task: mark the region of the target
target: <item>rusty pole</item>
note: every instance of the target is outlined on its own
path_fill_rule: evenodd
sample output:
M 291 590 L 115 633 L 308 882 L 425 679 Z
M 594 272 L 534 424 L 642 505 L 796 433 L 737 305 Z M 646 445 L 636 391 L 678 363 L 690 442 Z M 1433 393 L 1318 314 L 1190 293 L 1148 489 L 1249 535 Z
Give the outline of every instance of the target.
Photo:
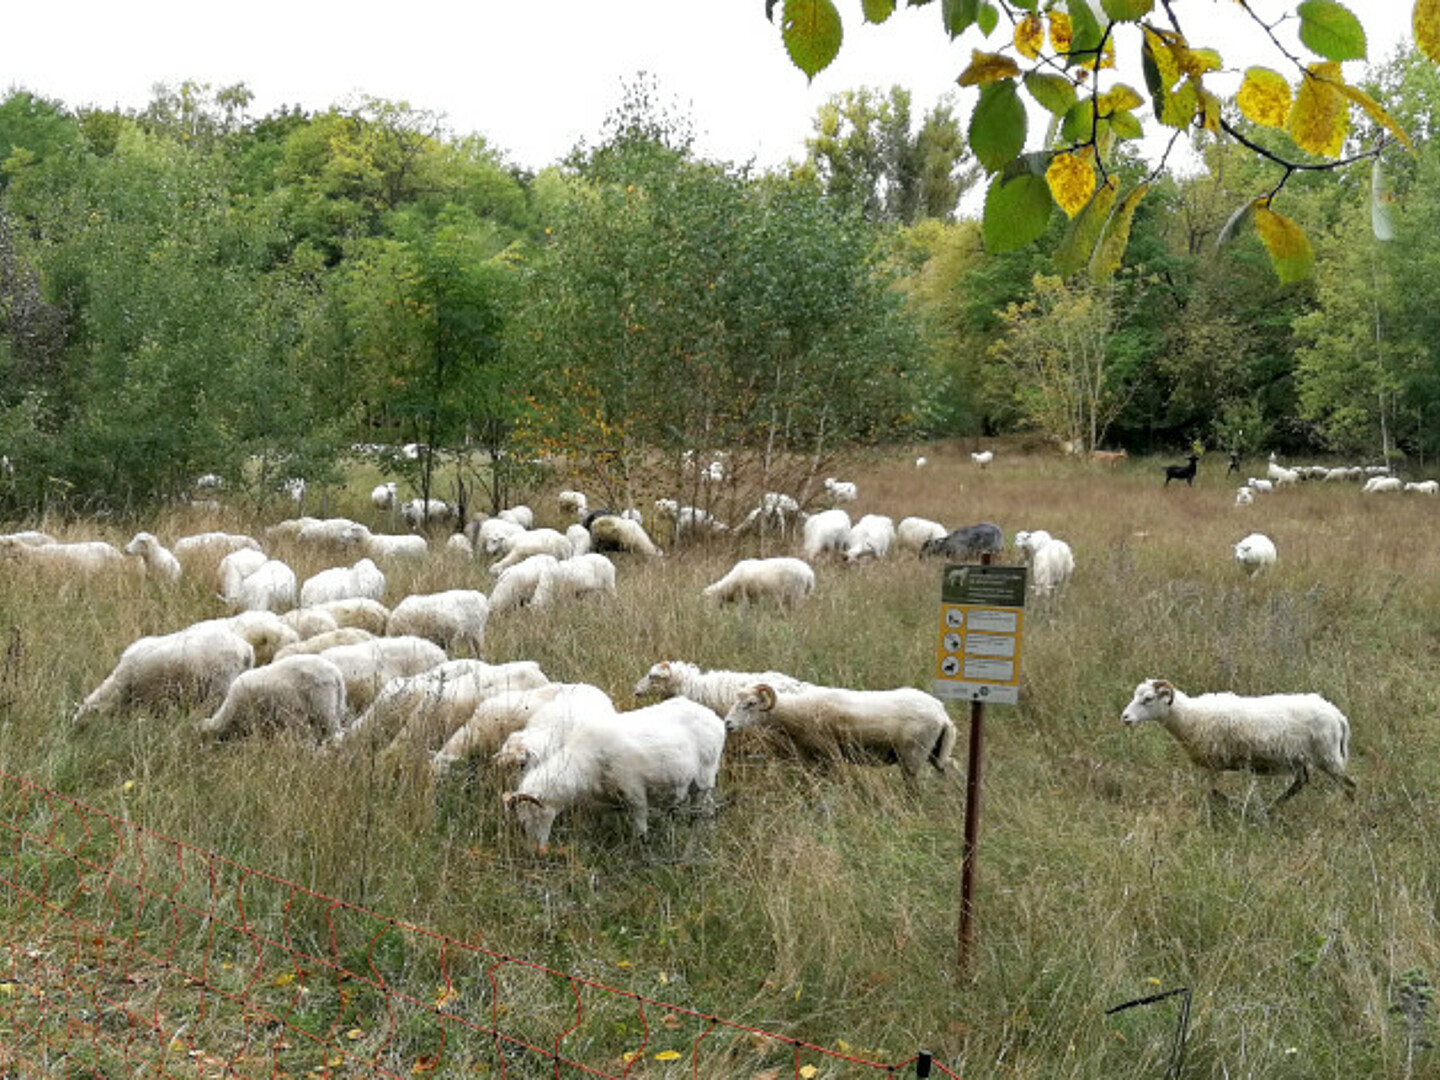
M 975 700 L 971 702 L 963 849 L 962 854 L 960 916 L 958 935 L 958 971 L 962 976 L 968 974 L 971 964 L 975 937 L 974 916 L 974 884 L 976 853 L 978 845 L 985 704 L 983 700 Z M 989 551 L 981 555 L 981 565 L 990 565 L 993 557 Z

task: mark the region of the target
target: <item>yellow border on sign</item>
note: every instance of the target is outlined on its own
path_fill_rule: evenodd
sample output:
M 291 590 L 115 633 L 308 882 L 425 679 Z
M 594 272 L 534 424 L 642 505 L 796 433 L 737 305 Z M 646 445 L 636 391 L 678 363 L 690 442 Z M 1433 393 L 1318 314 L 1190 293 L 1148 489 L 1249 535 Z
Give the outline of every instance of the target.
M 942 604 L 940 636 L 937 651 L 935 675 L 936 680 L 952 684 L 974 686 L 1018 687 L 1019 683 L 1024 624 L 1024 609 L 1017 607 L 999 607 L 991 605 L 976 605 Z M 963 653 L 952 653 L 944 649 L 944 638 L 951 633 L 968 631 L 971 611 L 978 611 L 1015 614 L 1016 626 L 1013 635 L 1016 643 L 1013 658 L 1013 678 L 1004 681 L 967 679 L 963 677 Z M 944 674 L 941 668 L 945 657 L 956 655 L 961 657 L 962 675 L 954 676 Z M 945 615 L 952 610 L 959 610 L 965 613 L 965 628 L 958 632 L 945 624 Z M 1003 634 L 1004 632 L 984 631 L 988 634 Z

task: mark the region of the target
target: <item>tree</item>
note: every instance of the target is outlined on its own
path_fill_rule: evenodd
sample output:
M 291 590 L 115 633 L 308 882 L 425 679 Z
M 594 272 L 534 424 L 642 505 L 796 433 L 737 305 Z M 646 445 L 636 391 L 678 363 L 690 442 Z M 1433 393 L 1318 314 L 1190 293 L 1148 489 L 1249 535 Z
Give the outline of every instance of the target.
M 1367 39 L 1361 21 L 1337 0 L 1303 0 L 1296 6 L 1298 47 L 1288 45 L 1249 3 L 1240 7 L 1255 22 L 1254 36 L 1273 45 L 1287 74 L 1261 66 L 1250 67 L 1232 100 L 1223 100 L 1207 80 L 1225 66 L 1220 51 L 1195 45 L 1180 21 L 1203 7 L 1177 0 L 1101 0 L 1100 11 L 1087 0 L 1042 5 L 1036 0 L 949 0 L 940 6 L 944 31 L 954 38 L 973 33 L 989 38 L 1005 22 L 996 51 L 977 50 L 957 81 L 980 92 L 968 129 L 969 149 L 992 177 L 984 210 L 985 244 L 994 252 L 1023 246 L 1041 236 L 1055 207 L 1072 218 L 1089 208 L 1099 226 L 1087 234 L 1090 251 L 1106 245 L 1123 249 L 1132 213 L 1149 185 L 1143 180 L 1117 198 L 1112 165 L 1119 146 L 1144 134 L 1139 110 L 1145 105 L 1164 128 L 1233 140 L 1273 167 L 1273 182 L 1251 194 L 1237 220 L 1253 224 L 1283 281 L 1307 276 L 1314 260 L 1309 241 L 1294 221 L 1276 212 L 1273 204 L 1292 176 L 1380 155 L 1390 141 L 1410 145 L 1407 134 L 1378 101 L 1343 75 L 1342 64 L 1367 57 Z M 795 65 L 811 77 L 831 62 L 841 47 L 843 27 L 833 0 L 782 0 L 781 37 Z M 1416 0 L 1416 42 L 1433 62 L 1440 62 L 1440 4 Z M 1143 57 L 1144 92 L 1105 75 L 1120 50 Z M 1051 134 L 1040 149 L 1027 151 L 1027 98 L 1052 116 Z M 1373 122 L 1379 134 L 1366 148 L 1347 143 L 1352 113 Z M 863 6 L 866 21 L 881 23 L 894 14 L 897 0 L 868 0 Z M 1251 124 L 1275 132 L 1277 146 L 1235 119 L 1235 109 Z M 772 18 L 778 0 L 767 0 L 766 12 Z

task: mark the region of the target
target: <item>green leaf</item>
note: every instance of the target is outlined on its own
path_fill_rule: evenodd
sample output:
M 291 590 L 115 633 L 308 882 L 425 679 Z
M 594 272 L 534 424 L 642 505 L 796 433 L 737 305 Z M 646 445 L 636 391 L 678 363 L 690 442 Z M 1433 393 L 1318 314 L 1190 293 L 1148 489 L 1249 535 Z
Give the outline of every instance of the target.
M 1140 121 L 1129 111 L 1114 112 L 1104 122 L 1119 139 L 1138 139 L 1143 137 L 1144 132 Z
M 978 17 L 980 0 L 942 0 L 942 17 L 947 31 L 952 39 L 963 33 Z
M 841 46 L 843 30 L 839 14 L 831 0 L 785 0 L 782 15 L 782 38 L 788 54 L 795 65 L 811 79 L 833 61 Z
M 1102 284 L 1110 279 L 1121 264 L 1128 242 L 1134 211 L 1148 190 L 1148 184 L 1141 183 L 1132 188 L 1120 205 L 1114 209 L 1105 225 L 1100 239 L 1090 259 L 1090 275 L 1095 284 Z
M 1010 6 L 1020 10 L 1033 12 L 1037 10 L 1038 0 L 1011 0 Z
M 1303 0 L 1296 10 L 1301 19 L 1299 36 L 1302 43 L 1318 55 L 1332 61 L 1365 59 L 1367 54 L 1366 36 L 1362 25 L 1350 10 L 1334 0 Z
M 1065 113 L 1061 126 L 1061 135 L 1068 143 L 1079 144 L 1090 142 L 1094 133 L 1094 108 L 1092 102 L 1088 97 L 1075 102 Z
M 862 0 L 862 9 L 865 21 L 870 23 L 877 24 L 885 22 L 896 9 L 896 0 Z
M 1072 28 L 1072 41 L 1069 55 L 1077 61 L 1088 59 L 1097 53 L 1103 40 L 1104 32 L 1087 0 L 1068 0 L 1067 7 L 1070 16 Z
M 992 33 L 998 24 L 999 16 L 998 12 L 992 3 L 986 2 L 981 5 L 977 19 L 977 23 L 983 35 L 987 37 Z
M 1395 230 L 1388 187 L 1382 172 L 1381 160 L 1377 157 L 1372 164 L 1371 195 L 1371 214 L 1373 235 L 1380 241 L 1394 240 Z
M 1023 148 L 1027 132 L 1026 108 L 1019 97 L 1014 79 L 1005 79 L 981 86 L 980 98 L 971 117 L 969 136 L 971 150 L 987 171 L 993 173 L 1018 155 Z
M 1235 239 L 1241 230 L 1249 227 L 1253 218 L 1254 200 L 1247 200 L 1235 210 L 1217 235 L 1215 246 L 1217 250 Z
M 1273 268 L 1282 284 L 1291 284 L 1308 278 L 1313 271 L 1314 259 L 1313 250 L 1305 234 L 1294 221 L 1276 213 L 1267 206 L 1256 202 L 1253 213 L 1255 228 L 1270 254 Z
M 1063 116 L 1076 102 L 1077 97 L 1074 84 L 1063 76 L 1032 71 L 1024 75 L 1024 86 L 1034 100 L 1051 113 Z
M 1107 16 L 1114 22 L 1138 21 L 1151 12 L 1154 6 L 1154 0 L 1102 0 L 1102 8 Z
M 1111 175 L 1105 183 L 1099 186 L 1087 204 L 1071 221 L 1065 235 L 1053 256 L 1054 269 L 1063 277 L 1069 277 L 1088 264 L 1103 227 L 1108 219 L 1118 191 L 1118 179 Z
M 993 180 L 986 196 L 982 229 L 986 251 L 997 253 L 1018 249 L 1038 238 L 1047 227 L 1054 205 L 1045 178 L 1027 173 L 1011 178 L 997 177 Z

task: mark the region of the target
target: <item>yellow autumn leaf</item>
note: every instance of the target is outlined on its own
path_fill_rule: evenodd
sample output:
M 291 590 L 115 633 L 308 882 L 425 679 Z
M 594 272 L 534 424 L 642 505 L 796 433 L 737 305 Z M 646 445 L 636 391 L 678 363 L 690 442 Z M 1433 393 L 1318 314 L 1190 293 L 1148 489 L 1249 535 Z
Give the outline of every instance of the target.
M 1044 44 L 1044 31 L 1039 16 L 1030 11 L 1015 26 L 1014 43 L 1018 52 L 1028 59 L 1037 59 Z
M 1159 118 L 1162 124 L 1179 129 L 1183 129 L 1189 126 L 1195 118 L 1199 104 L 1199 92 L 1194 81 L 1187 79 L 1163 98 L 1162 110 Z
M 818 1075 L 819 1070 L 816 1066 L 808 1064 L 798 1069 L 798 1075 L 804 1080 L 811 1080 Z
M 1222 66 L 1222 60 L 1218 53 L 1211 49 L 1205 48 L 1191 49 L 1187 48 L 1180 60 L 1183 73 L 1197 78 L 1209 72 L 1217 70 Z
M 1243 115 L 1252 122 L 1259 125 L 1283 130 L 1286 126 L 1292 103 L 1291 89 L 1285 78 L 1277 72 L 1264 67 L 1253 66 L 1248 68 L 1236 97 L 1236 102 Z
M 1046 170 L 1046 180 L 1054 201 L 1072 219 L 1089 201 L 1095 190 L 1096 177 L 1088 147 L 1079 152 L 1055 154 Z
M 1145 26 L 1143 30 L 1147 49 L 1155 65 L 1161 85 L 1165 90 L 1169 90 L 1179 81 L 1181 74 L 1180 65 L 1173 47 L 1177 45 L 1184 50 L 1184 40 L 1177 34 Z
M 270 984 L 275 987 L 282 987 L 293 983 L 296 977 L 295 972 L 282 972 L 273 977 Z
M 1364 91 L 1348 84 L 1344 84 L 1337 88 L 1350 102 L 1360 107 L 1373 121 L 1386 129 L 1410 151 L 1414 153 L 1414 147 L 1408 135 L 1383 107 Z
M 1002 54 L 982 52 L 978 50 L 972 50 L 972 58 L 970 64 L 959 76 L 957 81 L 960 86 L 972 86 L 988 84 L 1007 78 L 1019 77 L 1020 69 L 1014 60 Z
M 1339 88 L 1343 83 L 1339 62 L 1330 61 L 1311 65 L 1302 80 L 1291 109 L 1287 127 L 1291 137 L 1301 149 L 1318 156 L 1335 157 L 1340 153 L 1348 127 L 1348 108 L 1346 99 Z
M 1221 108 L 1221 101 L 1212 93 L 1202 87 L 1198 91 L 1198 116 L 1203 129 L 1217 135 L 1220 130 Z
M 1295 222 L 1271 210 L 1264 198 L 1256 201 L 1254 208 L 1254 221 L 1257 232 L 1271 257 L 1273 267 L 1282 283 L 1291 283 L 1308 277 L 1313 267 L 1313 251 L 1307 237 Z
M 1068 13 L 1058 10 L 1052 10 L 1049 14 L 1049 36 L 1051 45 L 1055 52 L 1064 55 L 1069 53 L 1073 39 L 1073 29 Z
M 1440 0 L 1416 0 L 1412 15 L 1412 27 L 1415 44 L 1431 63 L 1440 63 Z
M 1103 117 L 1115 112 L 1128 111 L 1138 107 L 1144 103 L 1144 99 L 1134 89 L 1123 83 L 1118 83 L 1100 96 L 1097 103 L 1099 114 Z
M 365 1036 L 365 1031 L 359 1027 L 350 1029 L 345 1033 L 348 1040 L 355 1041 L 362 1040 Z
M 673 1050 L 665 1050 L 654 1055 L 654 1060 L 665 1062 L 677 1060 L 683 1056 L 677 1051 Z

